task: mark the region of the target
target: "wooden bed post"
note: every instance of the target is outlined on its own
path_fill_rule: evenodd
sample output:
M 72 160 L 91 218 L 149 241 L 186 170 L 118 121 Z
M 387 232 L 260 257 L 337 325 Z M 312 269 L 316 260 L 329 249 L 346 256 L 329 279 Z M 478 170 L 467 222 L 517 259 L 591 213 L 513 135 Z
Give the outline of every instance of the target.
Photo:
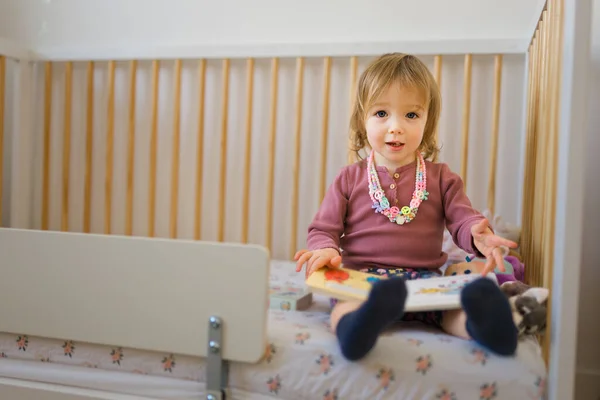
M 6 74 L 6 57 L 1 55 L 0 56 L 0 227 L 2 226 L 3 214 L 2 210 L 3 202 L 3 177 L 4 155 L 4 144 L 5 102 Z

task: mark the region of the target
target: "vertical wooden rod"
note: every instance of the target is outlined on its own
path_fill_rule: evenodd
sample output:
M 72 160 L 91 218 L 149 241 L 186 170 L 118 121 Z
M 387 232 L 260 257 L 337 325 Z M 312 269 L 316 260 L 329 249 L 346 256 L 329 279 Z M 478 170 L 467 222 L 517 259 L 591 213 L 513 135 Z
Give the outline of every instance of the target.
M 250 208 L 250 178 L 251 162 L 252 118 L 253 106 L 252 108 L 253 90 L 254 64 L 254 59 L 250 57 L 247 61 L 247 81 L 246 104 L 246 119 L 245 156 L 244 179 L 242 209 L 242 243 L 248 243 L 248 231 Z
M 547 109 L 549 93 L 548 92 L 548 71 L 549 59 L 547 51 L 548 49 L 548 30 L 547 7 L 542 14 L 541 30 L 542 44 L 541 48 L 542 74 L 540 95 L 540 108 L 538 112 L 539 129 L 537 133 L 540 140 L 537 151 L 538 151 L 536 171 L 536 187 L 535 198 L 538 203 L 533 210 L 536 217 L 536 254 L 534 267 L 536 286 L 541 286 L 543 281 L 544 255 L 543 247 L 546 221 L 544 221 L 544 215 L 546 206 L 545 189 L 547 171 L 546 169 L 548 138 L 548 133 Z
M 105 188 L 105 234 L 110 234 L 112 231 L 112 200 L 113 178 L 114 141 L 115 87 L 115 62 L 111 60 L 108 64 L 108 94 L 107 121 L 106 154 L 106 165 Z
M 222 81 L 222 101 L 221 138 L 220 169 L 219 203 L 219 216 L 218 237 L 218 241 L 222 242 L 225 238 L 225 215 L 226 189 L 227 181 L 226 177 L 227 171 L 227 143 L 228 121 L 229 80 L 230 63 L 230 59 L 224 59 L 222 63 L 223 72 Z
M 274 182 L 275 158 L 277 122 L 278 83 L 279 58 L 273 58 L 271 65 L 271 90 L 270 94 L 271 104 L 270 114 L 269 157 L 268 176 L 266 214 L 267 218 L 266 225 L 266 245 L 269 250 L 272 250 L 273 212 Z
M 551 50 L 553 66 L 551 80 L 552 84 L 551 97 L 551 106 L 549 112 L 549 118 L 552 129 L 552 135 L 550 141 L 550 153 L 552 157 L 551 166 L 551 170 L 549 174 L 548 193 L 550 198 L 549 203 L 549 208 L 546 216 L 549 220 L 548 228 L 548 241 L 545 245 L 545 250 L 547 253 L 545 267 L 545 281 L 546 287 L 550 288 L 550 292 L 548 300 L 549 305 L 552 301 L 552 286 L 554 271 L 554 254 L 555 216 L 557 173 L 557 156 L 560 116 L 559 112 L 561 91 L 560 88 L 560 82 L 562 74 L 562 63 L 563 45 L 562 41 L 563 31 L 563 14 L 564 0 L 550 0 L 550 17 L 553 21 L 552 25 Z M 548 366 L 550 350 L 550 338 L 546 335 L 543 341 L 543 354 L 546 364 Z M 547 313 L 547 326 L 551 326 L 552 320 L 552 313 Z
M 438 55 L 434 56 L 434 76 L 439 88 L 439 89 L 441 93 L 442 75 L 442 55 Z M 436 128 L 435 135 L 435 143 L 438 144 L 439 142 L 439 123 Z M 436 155 L 432 161 L 437 162 L 439 158 L 439 155 Z
M 156 198 L 157 147 L 158 119 L 159 82 L 160 63 L 159 60 L 153 60 L 152 65 L 152 120 L 151 125 L 150 148 L 149 184 L 149 196 L 148 219 L 148 237 L 155 237 L 155 220 Z
M 438 86 L 441 86 L 442 80 L 442 55 L 437 55 L 435 56 L 434 57 L 434 76 Z
M 93 123 L 94 91 L 94 61 L 87 62 L 87 99 L 86 122 L 86 150 L 84 194 L 83 229 L 84 233 L 91 233 L 91 209 L 92 187 L 92 175 L 93 145 Z
M 127 166 L 127 182 L 126 205 L 126 218 L 125 235 L 133 235 L 133 204 L 134 182 L 135 138 L 136 120 L 136 89 L 137 61 L 133 59 L 130 63 L 129 90 L 129 122 L 128 143 Z
M 546 135 L 547 123 L 545 117 L 547 102 L 547 85 L 548 81 L 547 70 L 548 57 L 546 52 L 547 44 L 547 12 L 543 11 L 540 26 L 540 82 L 539 108 L 537 112 L 538 126 L 536 133 L 538 140 L 535 172 L 536 172 L 533 215 L 535 219 L 534 226 L 534 252 L 535 258 L 532 266 L 534 270 L 534 282 L 535 286 L 541 286 L 542 282 L 543 250 L 542 251 L 544 225 L 543 214 L 545 206 L 545 199 L 543 194 L 545 178 L 544 177 L 545 157 L 547 137 Z
M 534 38 L 528 50 L 528 83 L 527 106 L 526 140 L 525 159 L 525 170 L 522 194 L 522 213 L 521 222 L 522 226 L 521 245 L 521 251 L 526 265 L 530 265 L 528 256 L 530 247 L 531 225 L 530 197 L 531 195 L 531 155 L 533 147 L 534 133 L 533 135 L 534 106 L 535 88 L 534 84 L 535 78 L 535 51 L 537 39 Z M 531 269 L 527 268 L 525 272 L 525 282 L 531 282 Z
M 181 101 L 181 79 L 182 63 L 180 59 L 176 59 L 175 64 L 174 91 L 173 140 L 172 147 L 171 191 L 170 230 L 170 238 L 177 238 L 178 203 L 179 185 L 180 146 L 180 125 L 181 113 L 180 109 Z
M 524 158 L 523 162 L 525 171 L 523 178 L 521 204 L 522 211 L 520 220 L 522 228 L 520 242 L 520 250 L 524 263 L 526 260 L 526 252 L 528 247 L 527 243 L 528 229 L 527 223 L 529 219 L 526 213 L 526 203 L 525 199 L 528 194 L 527 184 L 529 177 L 527 170 L 528 166 L 528 157 L 531 139 L 531 134 L 530 130 L 531 118 L 532 80 L 532 59 L 533 37 L 527 51 L 527 90 L 526 103 L 527 107 L 526 114 L 525 145 Z M 529 281 L 528 277 L 529 277 L 528 271 L 525 271 L 524 278 L 524 283 Z
M 470 109 L 471 107 L 471 91 L 472 69 L 472 54 L 466 54 L 464 61 L 464 69 L 463 108 L 463 112 L 462 119 L 463 117 L 462 134 L 462 152 L 461 175 L 464 182 L 464 186 L 466 191 L 467 183 L 469 144 Z
M 350 113 L 353 108 L 356 95 L 357 86 L 358 64 L 358 57 L 353 55 L 350 59 L 350 84 L 349 107 Z M 348 161 L 347 159 L 348 164 L 353 164 L 356 160 L 356 156 L 351 149 L 353 143 L 349 137 Z
M 72 62 L 66 62 L 65 67 L 65 96 L 63 146 L 62 175 L 62 206 L 61 229 L 63 231 L 69 231 L 69 195 L 70 173 L 71 133 L 72 90 Z
M 204 133 L 205 93 L 206 67 L 206 59 L 201 59 L 199 67 L 199 108 L 198 125 L 197 138 L 196 161 L 196 188 L 195 215 L 194 236 L 195 240 L 201 240 L 201 231 L 202 221 L 201 217 L 202 213 L 203 185 L 204 137 Z
M 331 64 L 331 57 L 325 57 L 324 62 L 324 80 L 323 93 L 322 116 L 321 153 L 321 164 L 320 183 L 319 202 L 324 198 L 326 190 L 327 154 L 328 146 L 329 118 L 330 96 L 330 86 Z
M 501 54 L 495 55 L 494 92 L 492 114 L 491 141 L 492 139 L 490 154 L 490 164 L 488 180 L 488 208 L 493 216 L 495 212 L 495 205 L 497 165 L 498 142 L 499 128 L 500 103 L 501 101 L 501 90 L 502 64 L 503 58 Z
M 2 213 L 3 190 L 3 177 L 4 155 L 4 132 L 5 104 L 6 82 L 6 57 L 0 55 L 0 226 L 2 226 L 3 212 Z
M 300 162 L 301 146 L 302 114 L 303 90 L 304 57 L 302 57 L 297 58 L 296 71 L 296 102 L 295 137 L 295 143 L 294 147 L 295 151 L 293 171 L 292 204 L 291 216 L 292 220 L 291 226 L 290 249 L 290 257 L 292 260 L 296 250 L 297 242 L 299 190 Z
M 49 230 L 49 207 L 50 185 L 50 158 L 51 134 L 52 90 L 52 62 L 45 62 L 45 82 L 44 105 L 44 133 L 43 156 L 43 161 L 42 172 L 43 176 L 42 189 L 42 204 L 41 227 L 42 230 Z

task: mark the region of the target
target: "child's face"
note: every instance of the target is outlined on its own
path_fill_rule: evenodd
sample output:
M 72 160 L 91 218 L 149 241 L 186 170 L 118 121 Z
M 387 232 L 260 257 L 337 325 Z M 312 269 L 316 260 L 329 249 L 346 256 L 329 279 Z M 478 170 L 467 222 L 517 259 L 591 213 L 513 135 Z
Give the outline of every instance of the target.
M 386 166 L 390 171 L 415 161 L 415 153 L 421 144 L 427 119 L 427 110 L 425 106 L 424 99 L 419 91 L 411 88 L 402 87 L 397 84 L 393 84 L 378 98 L 367 112 L 366 121 L 367 138 L 370 146 L 375 152 L 375 161 L 377 165 Z

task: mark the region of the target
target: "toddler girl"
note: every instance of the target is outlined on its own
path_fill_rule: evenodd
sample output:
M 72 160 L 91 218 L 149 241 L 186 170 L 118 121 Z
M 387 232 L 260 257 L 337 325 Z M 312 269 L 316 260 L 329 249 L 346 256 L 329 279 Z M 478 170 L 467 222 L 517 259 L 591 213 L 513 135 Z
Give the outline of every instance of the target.
M 447 256 L 442 250 L 444 227 L 448 229 L 455 243 L 466 252 L 487 258 L 485 275 L 497 265 L 503 271 L 502 247 L 517 247 L 516 243 L 494 235 L 485 218 L 473 208 L 464 191 L 462 179 L 445 164 L 428 161 L 438 153 L 434 136 L 440 113 L 441 101 L 439 89 L 428 68 L 417 57 L 401 54 L 386 54 L 372 62 L 360 76 L 350 124 L 353 151 L 357 153 L 364 148 L 370 149 L 368 157 L 342 169 L 330 186 L 320 207 L 308 229 L 307 248 L 296 253 L 297 273 L 306 265 L 306 276 L 323 267 L 344 267 L 389 276 L 374 284 L 366 302 L 336 302 L 331 314 L 331 328 L 336 333 L 343 355 L 350 360 L 357 360 L 365 356 L 375 344 L 382 330 L 394 321 L 414 319 L 435 325 L 456 336 L 473 339 L 493 352 L 504 355 L 514 355 L 517 345 L 517 332 L 506 297 L 493 282 L 485 278 L 478 279 L 464 288 L 461 296 L 462 310 L 426 313 L 403 313 L 406 294 L 405 279 L 418 279 L 441 275 L 439 268 L 446 262 Z

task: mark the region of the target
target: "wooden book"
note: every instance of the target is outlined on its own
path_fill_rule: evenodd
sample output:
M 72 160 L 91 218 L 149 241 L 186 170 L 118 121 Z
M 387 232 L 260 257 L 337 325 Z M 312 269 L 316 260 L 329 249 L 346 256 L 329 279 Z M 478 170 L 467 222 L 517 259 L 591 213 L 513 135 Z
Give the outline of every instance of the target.
M 462 288 L 467 284 L 481 277 L 480 273 L 467 275 L 448 276 L 410 280 L 406 281 L 408 292 L 405 308 L 406 312 L 442 310 L 461 308 L 460 295 Z M 307 286 L 314 292 L 345 301 L 364 301 L 368 297 L 372 284 L 386 277 L 342 268 L 337 269 L 323 268 L 310 275 L 306 282 Z M 484 277 L 498 283 L 495 274 L 491 273 Z

